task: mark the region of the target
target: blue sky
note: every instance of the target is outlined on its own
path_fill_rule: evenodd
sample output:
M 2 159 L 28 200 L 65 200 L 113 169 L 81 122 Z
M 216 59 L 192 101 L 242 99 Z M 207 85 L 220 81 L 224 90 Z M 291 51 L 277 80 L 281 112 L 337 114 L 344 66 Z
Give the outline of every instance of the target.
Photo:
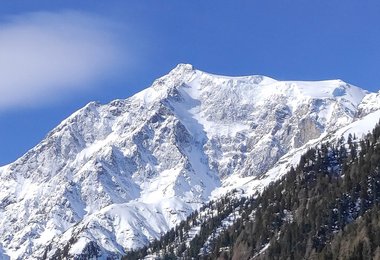
M 0 166 L 12 162 L 38 143 L 54 127 L 73 112 L 93 100 L 105 103 L 117 98 L 125 98 L 149 86 L 154 79 L 167 73 L 178 63 L 190 63 L 199 69 L 217 74 L 234 75 L 260 74 L 283 80 L 317 80 L 338 78 L 371 91 L 379 91 L 380 84 L 380 0 L 331 0 L 309 1 L 302 0 L 230 1 L 180 1 L 176 0 L 156 1 L 40 1 L 3 1 L 0 11 Z

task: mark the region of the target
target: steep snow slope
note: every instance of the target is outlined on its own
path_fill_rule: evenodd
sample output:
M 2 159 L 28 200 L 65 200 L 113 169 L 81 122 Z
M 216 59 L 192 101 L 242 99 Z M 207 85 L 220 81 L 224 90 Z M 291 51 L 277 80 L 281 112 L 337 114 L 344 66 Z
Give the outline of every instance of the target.
M 51 132 L 41 143 L 15 162 L 0 169 L 0 248 L 13 258 L 32 258 L 62 255 L 96 254 L 103 257 L 123 254 L 124 250 L 141 246 L 171 228 L 204 202 L 233 186 L 238 187 L 253 179 L 263 185 L 269 180 L 265 176 L 275 179 L 279 171 L 271 171 L 272 167 L 281 164 L 281 160 L 293 161 L 295 152 L 304 150 L 304 145 L 355 122 L 359 106 L 370 107 L 359 103 L 368 92 L 338 80 L 310 82 L 290 81 L 279 81 L 263 76 L 231 77 L 219 76 L 195 70 L 191 65 L 180 64 L 167 75 L 155 81 L 151 87 L 125 100 L 117 100 L 105 105 L 91 103 L 71 116 Z
M 221 186 L 213 191 L 211 198 L 216 199 L 229 192 L 235 189 L 239 190 L 247 196 L 262 192 L 265 187 L 270 183 L 282 177 L 289 170 L 291 166 L 296 167 L 299 162 L 302 155 L 309 149 L 317 146 L 325 142 L 333 143 L 339 140 L 341 137 L 348 138 L 349 134 L 354 135 L 359 138 L 369 133 L 374 128 L 376 124 L 380 123 L 380 110 L 372 112 L 348 125 L 330 133 L 326 133 L 315 139 L 311 140 L 301 147 L 293 149 L 279 159 L 270 170 L 260 176 L 253 176 L 243 177 L 232 175 L 224 179 Z
M 362 117 L 370 113 L 379 109 L 380 109 L 380 91 L 376 93 L 371 93 L 365 96 L 362 101 L 360 105 L 358 107 L 359 111 L 359 115 Z

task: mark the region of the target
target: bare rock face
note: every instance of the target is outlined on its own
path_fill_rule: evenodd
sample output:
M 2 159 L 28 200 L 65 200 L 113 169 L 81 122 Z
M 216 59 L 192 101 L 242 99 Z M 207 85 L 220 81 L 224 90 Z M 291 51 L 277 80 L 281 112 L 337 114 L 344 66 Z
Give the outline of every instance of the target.
M 310 118 L 306 118 L 302 120 L 301 120 L 298 126 L 299 131 L 296 134 L 294 138 L 294 144 L 296 148 L 300 147 L 308 141 L 319 137 L 323 131 L 323 128 L 322 130 L 320 126 L 319 128 L 316 121 Z
M 361 101 L 368 92 L 338 80 L 311 82 L 284 82 L 261 76 L 232 77 L 218 76 L 199 71 L 187 64 L 180 64 L 167 75 L 155 81 L 151 87 L 125 100 L 116 100 L 106 105 L 91 103 L 71 116 L 50 132 L 44 140 L 15 162 L 0 169 L 0 253 L 16 259 L 66 257 L 118 257 L 127 250 L 143 246 L 151 239 L 157 238 L 207 201 L 214 190 L 227 184 L 223 181 L 232 176 L 239 178 L 250 176 L 261 177 L 284 156 L 311 140 L 339 129 L 354 121 Z

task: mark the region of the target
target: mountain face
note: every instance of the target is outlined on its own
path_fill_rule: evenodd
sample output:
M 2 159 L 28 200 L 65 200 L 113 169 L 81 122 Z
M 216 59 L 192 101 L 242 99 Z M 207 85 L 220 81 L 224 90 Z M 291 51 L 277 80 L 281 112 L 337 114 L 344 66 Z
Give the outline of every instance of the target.
M 159 239 L 142 248 L 130 252 L 123 258 L 128 260 L 141 259 L 234 259 L 241 260 L 254 259 L 379 259 L 380 253 L 380 122 L 370 132 L 360 139 L 351 136 L 330 142 L 325 142 L 306 151 L 301 157 L 296 167 L 291 167 L 285 176 L 267 186 L 263 192 L 255 196 L 245 197 L 234 196 L 234 192 L 225 195 L 218 200 L 209 202 Z
M 118 258 L 128 250 L 139 247 L 160 236 L 212 198 L 217 198 L 234 188 L 239 188 L 252 193 L 260 190 L 271 181 L 279 178 L 286 168 L 297 161 L 301 153 L 308 147 L 334 135 L 346 135 L 352 128 L 360 134 L 373 127 L 375 121 L 367 119 L 379 116 L 380 95 L 368 92 L 339 80 L 309 82 L 295 81 L 279 81 L 263 76 L 231 77 L 213 75 L 194 69 L 191 65 L 180 64 L 167 75 L 155 81 L 152 86 L 125 100 L 116 100 L 104 106 L 93 102 L 76 112 L 51 131 L 43 141 L 15 162 L 0 168 L 0 254 L 16 259 L 78 257 L 96 256 L 100 258 L 113 257 Z

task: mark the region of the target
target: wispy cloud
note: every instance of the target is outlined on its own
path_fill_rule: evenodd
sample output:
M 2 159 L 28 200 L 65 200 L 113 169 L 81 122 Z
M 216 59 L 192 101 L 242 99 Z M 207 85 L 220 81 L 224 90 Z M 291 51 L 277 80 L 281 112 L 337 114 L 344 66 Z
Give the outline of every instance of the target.
M 125 48 L 117 39 L 117 26 L 99 17 L 85 13 L 75 12 L 63 12 L 57 13 L 40 12 L 10 17 L 0 21 L 0 110 L 23 106 L 30 106 L 43 103 L 49 100 L 55 100 L 74 91 L 78 91 L 89 86 L 97 80 L 104 77 L 118 66 L 125 65 Z

